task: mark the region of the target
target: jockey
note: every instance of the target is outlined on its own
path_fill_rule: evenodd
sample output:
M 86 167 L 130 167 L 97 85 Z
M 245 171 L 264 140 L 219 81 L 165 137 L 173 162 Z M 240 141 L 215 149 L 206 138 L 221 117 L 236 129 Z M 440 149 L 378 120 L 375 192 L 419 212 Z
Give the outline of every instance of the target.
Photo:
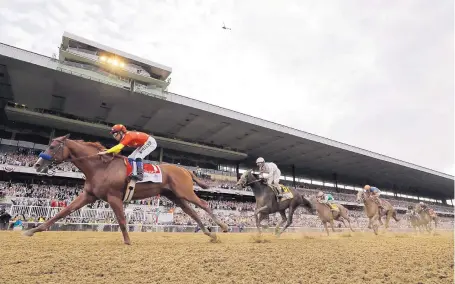
M 370 198 L 371 196 L 380 208 L 384 208 L 383 207 L 380 201 L 379 197 L 381 193 L 379 189 L 375 187 L 371 187 L 370 185 L 365 185 L 364 188 L 365 192 L 369 194 Z
M 429 213 L 429 209 L 430 209 L 427 204 L 423 203 L 425 202 L 420 201 L 419 204 L 423 211 L 427 212 L 428 213 Z
M 281 187 L 279 184 L 279 180 L 281 175 L 281 172 L 275 163 L 271 162 L 265 163 L 265 162 L 264 158 L 260 157 L 256 159 L 256 163 L 259 168 L 260 173 L 259 177 L 265 179 L 266 179 L 268 185 L 274 190 L 276 190 L 278 198 L 283 196 L 282 192 Z
M 317 195 L 317 199 L 319 203 L 326 204 L 332 209 L 330 210 L 337 210 L 338 208 L 333 204 L 335 201 L 332 195 L 330 194 L 324 194 L 324 192 L 320 191 L 319 191 Z
M 100 155 L 111 153 L 118 153 L 125 147 L 132 147 L 137 148 L 132 154 L 128 156 L 128 162 L 133 166 L 133 171 L 131 177 L 139 180 L 143 180 L 143 159 L 153 151 L 157 148 L 157 143 L 155 139 L 146 133 L 133 131 L 128 131 L 124 125 L 119 124 L 112 126 L 111 133 L 116 140 L 119 141 L 119 144 L 107 150 L 97 153 Z

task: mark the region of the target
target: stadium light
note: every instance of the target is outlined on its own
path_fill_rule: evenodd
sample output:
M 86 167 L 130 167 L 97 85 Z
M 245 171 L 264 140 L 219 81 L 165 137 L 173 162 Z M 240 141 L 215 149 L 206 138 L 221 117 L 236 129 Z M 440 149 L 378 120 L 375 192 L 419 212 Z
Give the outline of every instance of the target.
M 125 63 L 121 61 L 114 57 L 108 57 L 104 55 L 103 55 L 98 59 L 103 63 L 107 63 L 113 66 L 116 66 L 125 67 Z

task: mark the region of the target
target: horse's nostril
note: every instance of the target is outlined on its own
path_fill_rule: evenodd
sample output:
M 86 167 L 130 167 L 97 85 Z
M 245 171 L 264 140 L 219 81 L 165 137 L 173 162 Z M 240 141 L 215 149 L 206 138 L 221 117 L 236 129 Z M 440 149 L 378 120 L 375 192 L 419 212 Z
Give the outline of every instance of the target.
M 37 168 L 41 166 L 39 163 L 36 163 L 35 166 Z

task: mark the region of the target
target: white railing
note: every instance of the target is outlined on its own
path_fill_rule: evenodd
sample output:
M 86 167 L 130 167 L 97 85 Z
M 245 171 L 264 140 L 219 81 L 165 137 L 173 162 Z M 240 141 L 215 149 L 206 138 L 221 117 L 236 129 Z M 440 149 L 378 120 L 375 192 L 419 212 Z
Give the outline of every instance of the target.
M 173 220 L 173 213 L 163 212 L 163 207 L 159 207 L 155 205 L 148 206 L 130 206 L 125 209 L 125 215 L 128 222 L 142 222 L 148 224 L 171 223 Z M 116 222 L 116 218 L 112 209 L 100 208 L 94 209 L 85 207 L 72 213 L 63 220 L 62 221 L 68 220 L 72 223 L 85 223 L 89 222 L 96 223 L 107 222 L 108 224 L 110 219 Z M 23 215 L 26 219 L 31 217 L 36 218 L 42 217 L 46 220 L 55 216 L 63 208 L 61 207 L 17 205 L 12 205 L 9 214 L 12 216 Z

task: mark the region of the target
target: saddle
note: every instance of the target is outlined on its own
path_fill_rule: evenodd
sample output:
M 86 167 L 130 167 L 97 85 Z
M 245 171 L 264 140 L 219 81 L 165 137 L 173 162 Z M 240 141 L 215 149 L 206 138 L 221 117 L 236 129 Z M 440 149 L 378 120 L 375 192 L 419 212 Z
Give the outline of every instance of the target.
M 279 184 L 282 193 L 282 197 L 277 196 L 279 195 L 278 189 L 270 185 L 268 186 L 275 194 L 277 201 L 280 202 L 290 199 L 291 199 L 294 197 L 292 191 L 289 189 L 290 188 L 285 186 L 280 184 L 280 186 Z
M 327 205 L 330 209 L 334 211 L 338 211 L 339 212 L 340 210 L 338 206 L 339 205 L 333 204 L 327 204 Z

